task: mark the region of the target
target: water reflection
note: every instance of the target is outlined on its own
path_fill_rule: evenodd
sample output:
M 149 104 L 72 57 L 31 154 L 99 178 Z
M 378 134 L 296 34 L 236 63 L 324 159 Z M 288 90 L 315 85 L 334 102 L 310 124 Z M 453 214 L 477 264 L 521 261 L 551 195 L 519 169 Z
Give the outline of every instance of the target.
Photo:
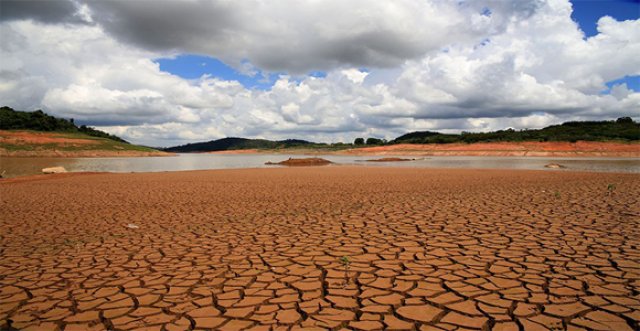
M 175 157 L 95 158 L 16 158 L 4 157 L 0 158 L 0 173 L 5 170 L 5 177 L 11 177 L 37 174 L 41 173 L 41 169 L 46 167 L 61 166 L 72 172 L 86 171 L 93 172 L 153 172 L 216 169 L 247 168 L 257 168 L 268 167 L 264 163 L 268 161 L 276 162 L 292 157 L 305 157 L 298 155 L 270 154 L 249 154 L 231 155 L 209 154 L 181 154 Z M 555 158 L 517 157 L 480 157 L 444 156 L 420 158 L 414 161 L 404 162 L 361 162 L 368 159 L 381 158 L 373 156 L 358 156 L 318 155 L 339 165 L 381 166 L 435 168 L 523 169 L 538 170 L 549 170 L 543 167 L 549 163 L 559 163 L 568 167 L 562 171 L 578 170 L 583 171 L 640 173 L 640 159 L 623 158 Z M 403 158 L 415 158 L 415 156 L 407 156 L 397 155 Z

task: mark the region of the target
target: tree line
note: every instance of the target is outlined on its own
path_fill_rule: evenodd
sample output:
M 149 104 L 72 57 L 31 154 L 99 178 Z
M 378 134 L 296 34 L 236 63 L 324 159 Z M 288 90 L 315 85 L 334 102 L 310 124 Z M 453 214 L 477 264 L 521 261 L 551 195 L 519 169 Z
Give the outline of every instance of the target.
M 482 142 L 521 142 L 525 141 L 552 142 L 601 141 L 640 141 L 640 124 L 629 117 L 621 117 L 614 121 L 592 121 L 568 122 L 558 125 L 554 125 L 539 129 L 525 129 L 521 130 L 509 129 L 490 132 L 462 132 L 458 134 L 446 134 L 430 131 L 420 131 L 408 133 L 388 142 L 383 139 L 371 138 L 356 138 L 353 144 L 357 146 L 370 145 L 398 144 L 402 143 L 417 144 L 475 143 Z

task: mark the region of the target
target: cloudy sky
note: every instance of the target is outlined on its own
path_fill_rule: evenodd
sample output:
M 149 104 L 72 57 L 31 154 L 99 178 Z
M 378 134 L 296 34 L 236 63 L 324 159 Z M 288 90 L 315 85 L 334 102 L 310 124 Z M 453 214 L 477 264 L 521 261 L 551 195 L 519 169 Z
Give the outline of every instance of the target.
M 210 0 L 52 0 L 46 1 L 0 0 L 0 104 L 23 110 L 39 109 L 114 133 L 136 143 L 161 147 L 233 136 L 275 139 L 296 138 L 328 142 L 351 141 L 356 137 L 392 138 L 412 130 L 437 130 L 445 132 L 483 131 L 507 128 L 536 128 L 569 120 L 613 119 L 625 115 L 640 121 L 640 5 L 638 1 L 498 0 L 400 0 L 396 1 L 346 0 Z

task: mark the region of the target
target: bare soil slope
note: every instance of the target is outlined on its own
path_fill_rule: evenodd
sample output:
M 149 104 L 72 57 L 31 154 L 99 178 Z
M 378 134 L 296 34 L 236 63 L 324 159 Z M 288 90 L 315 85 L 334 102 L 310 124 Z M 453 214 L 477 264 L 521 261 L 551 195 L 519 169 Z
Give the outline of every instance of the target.
M 172 154 L 141 146 L 127 144 L 103 138 L 93 137 L 79 133 L 67 133 L 51 132 L 0 130 L 0 156 L 35 157 L 102 157 L 125 156 L 166 156 Z

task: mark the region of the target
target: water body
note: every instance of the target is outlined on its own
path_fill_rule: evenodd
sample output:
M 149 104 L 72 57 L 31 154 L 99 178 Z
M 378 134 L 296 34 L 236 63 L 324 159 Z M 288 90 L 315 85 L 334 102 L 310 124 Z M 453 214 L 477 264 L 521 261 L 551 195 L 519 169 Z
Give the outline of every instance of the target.
M 180 154 L 170 157 L 128 157 L 106 158 L 22 158 L 0 157 L 0 173 L 5 172 L 4 177 L 11 177 L 40 174 L 42 169 L 48 167 L 61 166 L 72 172 L 153 172 L 221 169 L 254 168 L 275 167 L 264 165 L 268 161 L 278 162 L 290 158 L 300 158 L 309 156 L 278 154 L 244 154 L 234 155 L 212 154 Z M 362 156 L 318 155 L 337 164 L 331 166 L 349 165 L 436 168 L 516 169 L 541 170 L 559 170 L 544 168 L 547 163 L 558 163 L 567 167 L 561 171 L 620 172 L 629 173 L 640 173 L 640 158 L 568 158 L 512 157 L 458 156 L 444 156 L 422 157 L 397 155 L 397 157 L 412 159 L 417 157 L 416 161 L 400 162 L 364 162 L 364 160 L 381 158 L 383 156 Z

